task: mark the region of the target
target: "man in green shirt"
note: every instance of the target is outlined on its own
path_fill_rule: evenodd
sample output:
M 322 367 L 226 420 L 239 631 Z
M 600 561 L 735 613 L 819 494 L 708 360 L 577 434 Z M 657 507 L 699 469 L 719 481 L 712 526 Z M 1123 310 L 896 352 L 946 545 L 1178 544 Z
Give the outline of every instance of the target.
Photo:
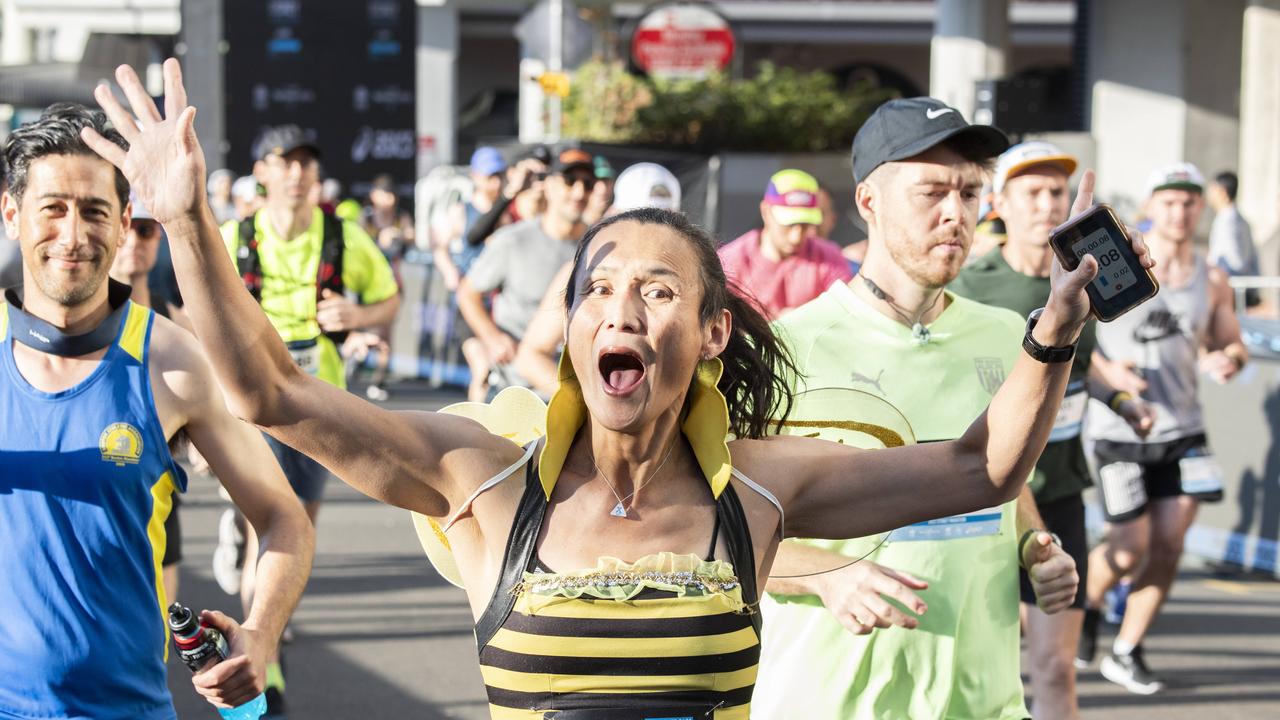
M 320 181 L 320 150 L 305 132 L 294 124 L 267 129 L 256 144 L 254 175 L 266 190 L 265 206 L 243 222 L 228 222 L 221 230 L 229 254 L 245 282 L 301 367 L 333 385 L 345 388 L 345 375 L 339 345 L 349 331 L 391 324 L 399 305 L 398 286 L 385 256 L 359 224 L 325 215 L 314 200 L 313 190 Z M 314 526 L 329 473 L 322 465 L 269 436 L 265 437 Z M 283 715 L 283 677 L 277 661 L 268 666 L 268 717 Z M 235 559 L 234 532 L 224 531 L 236 526 L 233 513 L 220 524 L 220 549 L 215 554 L 215 573 L 221 558 Z M 242 578 L 251 578 L 257 551 L 256 539 L 249 533 Z M 242 602 L 249 603 L 254 588 L 243 584 L 240 589 Z
M 759 678 L 753 700 L 753 718 L 855 720 L 889 718 L 1020 720 L 1027 717 L 1019 671 L 1018 566 L 1029 565 L 1041 602 L 1048 610 L 1067 606 L 1077 590 L 1074 564 L 1035 520 L 1021 516 L 1013 503 L 896 530 L 862 562 L 846 565 L 865 553 L 865 541 L 786 542 L 780 547 L 762 605 L 765 618 Z M 928 97 L 886 102 L 863 126 L 854 141 L 855 204 L 869 227 L 869 247 L 858 277 L 833 287 L 779 322 L 780 333 L 789 340 L 803 389 L 834 387 L 866 391 L 884 399 L 902 411 L 920 442 L 954 439 L 984 410 L 1020 352 L 1026 321 L 1012 312 L 981 305 L 943 291 L 959 272 L 973 238 L 979 194 L 993 158 L 1008 147 L 1008 140 L 995 128 L 968 125 L 956 110 Z M 805 395 L 799 396 L 797 412 L 804 415 Z M 891 599 L 919 616 L 905 614 Z
M 1141 402 L 1119 394 L 1090 372 L 1092 352 L 1096 346 L 1095 323 L 1087 324 L 1078 342 L 1068 389 L 1048 444 L 1029 483 L 1036 507 L 1045 529 L 1060 537 L 1063 548 L 1074 560 L 1081 579 L 1069 610 L 1050 615 L 1040 608 L 1026 572 L 1021 572 L 1021 593 L 1026 622 L 1032 694 L 1037 717 L 1070 720 L 1079 716 L 1075 687 L 1074 655 L 1082 627 L 1087 550 L 1082 492 L 1091 482 L 1081 440 L 1081 429 L 1090 394 L 1114 405 L 1140 433 L 1151 424 L 1150 412 Z M 969 263 L 948 289 L 980 303 L 1006 308 L 1023 315 L 1047 303 L 1050 292 L 1050 274 L 1054 256 L 1048 241 L 1051 231 L 1069 217 L 1069 178 L 1078 165 L 1076 159 L 1047 142 L 1031 141 L 1014 146 L 999 157 L 993 180 L 993 208 L 1006 225 L 1006 243 Z

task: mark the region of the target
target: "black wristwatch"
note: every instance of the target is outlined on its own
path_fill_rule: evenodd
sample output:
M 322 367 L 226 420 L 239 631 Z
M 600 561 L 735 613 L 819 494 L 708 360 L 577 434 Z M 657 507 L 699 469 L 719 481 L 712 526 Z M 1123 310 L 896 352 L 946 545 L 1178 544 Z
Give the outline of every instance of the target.
M 1032 332 L 1045 308 L 1038 308 L 1029 314 L 1023 342 L 1023 348 L 1030 357 L 1042 363 L 1057 363 L 1068 362 L 1072 360 L 1076 350 L 1075 344 L 1066 346 L 1052 347 L 1043 346 L 1034 339 Z

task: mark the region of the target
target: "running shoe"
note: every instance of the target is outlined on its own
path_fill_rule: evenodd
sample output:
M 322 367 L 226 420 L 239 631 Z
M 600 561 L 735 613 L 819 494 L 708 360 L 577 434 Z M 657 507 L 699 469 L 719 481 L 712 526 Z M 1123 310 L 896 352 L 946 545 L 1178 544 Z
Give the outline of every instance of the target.
M 283 652 L 279 656 L 279 664 L 269 664 L 267 671 L 267 686 L 264 693 L 266 701 L 267 709 L 260 720 L 284 720 L 286 716 L 284 693 L 286 683 L 284 675 L 285 671 Z
M 1166 687 L 1150 670 L 1145 663 L 1141 646 L 1137 646 L 1130 654 L 1122 655 L 1111 653 L 1104 657 L 1100 665 L 1101 674 L 1107 679 L 1123 687 L 1131 693 L 1142 695 L 1152 695 Z
M 240 590 L 245 539 L 236 522 L 236 510 L 229 508 L 222 513 L 218 525 L 218 543 L 212 556 L 212 567 L 215 580 L 221 589 L 228 595 L 237 595 Z
M 268 687 L 265 691 L 265 696 L 267 708 L 266 712 L 262 715 L 260 720 L 286 720 L 284 695 L 282 691 L 274 687 Z
M 1078 669 L 1087 669 L 1093 661 L 1096 654 L 1097 647 L 1098 627 L 1100 619 L 1100 612 L 1096 609 L 1086 607 L 1074 665 Z
M 372 384 L 366 388 L 366 396 L 369 400 L 377 402 L 386 402 L 389 398 L 389 392 L 380 385 Z

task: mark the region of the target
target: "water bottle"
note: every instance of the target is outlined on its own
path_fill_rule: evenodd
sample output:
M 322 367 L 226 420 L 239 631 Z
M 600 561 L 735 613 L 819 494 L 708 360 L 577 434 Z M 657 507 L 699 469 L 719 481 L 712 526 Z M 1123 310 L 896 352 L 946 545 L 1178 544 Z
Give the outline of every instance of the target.
M 1127 599 L 1132 585 L 1128 580 L 1122 580 L 1117 586 L 1107 592 L 1105 596 L 1105 607 L 1104 618 L 1110 625 L 1118 625 L 1122 622 L 1127 606 Z
M 193 673 L 199 672 L 225 659 L 230 653 L 225 637 L 217 629 L 201 623 L 192 611 L 176 601 L 168 609 L 168 624 L 180 657 Z M 231 709 L 217 709 L 224 720 L 258 720 L 266 711 L 266 699 L 263 693 L 246 703 Z

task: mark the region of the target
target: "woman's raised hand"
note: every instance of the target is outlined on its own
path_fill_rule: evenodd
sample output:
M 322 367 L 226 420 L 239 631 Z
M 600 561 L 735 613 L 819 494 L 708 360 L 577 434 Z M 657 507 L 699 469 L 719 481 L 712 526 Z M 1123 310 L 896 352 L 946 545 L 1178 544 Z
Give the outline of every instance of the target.
M 163 226 L 197 217 L 206 202 L 205 185 L 205 159 L 194 130 L 195 108 L 188 105 L 180 67 L 177 59 L 169 58 L 163 65 L 164 93 L 164 113 L 163 118 L 131 67 L 123 65 L 116 69 L 116 80 L 129 102 L 131 111 L 122 106 L 105 82 L 95 89 L 95 98 L 115 127 L 129 144 L 127 152 L 89 127 L 82 131 L 82 139 L 96 152 L 121 170 L 136 194 Z

